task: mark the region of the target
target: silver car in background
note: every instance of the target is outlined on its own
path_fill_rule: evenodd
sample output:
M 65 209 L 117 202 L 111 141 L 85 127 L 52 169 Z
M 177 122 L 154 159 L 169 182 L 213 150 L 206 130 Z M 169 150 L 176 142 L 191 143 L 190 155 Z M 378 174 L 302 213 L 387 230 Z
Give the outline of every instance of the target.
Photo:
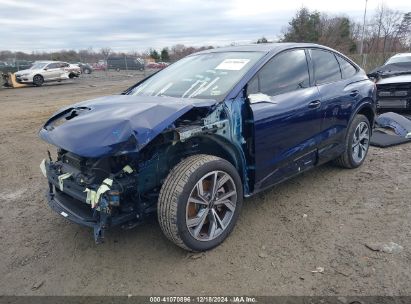
M 58 61 L 35 61 L 30 69 L 22 70 L 15 73 L 16 79 L 17 82 L 22 83 L 33 84 L 37 86 L 41 86 L 44 82 L 60 81 L 78 77 L 81 73 L 80 67 L 76 65 Z

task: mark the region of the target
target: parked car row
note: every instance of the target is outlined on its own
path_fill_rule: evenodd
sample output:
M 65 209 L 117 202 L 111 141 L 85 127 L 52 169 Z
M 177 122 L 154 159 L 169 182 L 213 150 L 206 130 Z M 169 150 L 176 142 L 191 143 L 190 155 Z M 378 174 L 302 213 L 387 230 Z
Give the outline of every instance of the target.
M 91 66 L 95 70 L 114 70 L 118 71 L 123 70 L 135 70 L 142 71 L 146 69 L 163 69 L 171 64 L 167 62 L 150 62 L 146 63 L 143 58 L 123 57 L 111 57 L 106 60 L 101 60 Z
M 122 57 L 110 57 L 107 61 L 101 60 L 93 65 L 81 62 L 73 63 L 69 63 L 61 61 L 50 61 L 42 60 L 33 62 L 25 61 L 17 61 L 13 64 L 9 64 L 5 62 L 0 62 L 0 71 L 6 79 L 9 73 L 14 73 L 16 82 L 23 84 L 32 84 L 36 86 L 40 86 L 46 82 L 61 81 L 77 77 L 81 74 L 89 74 L 93 72 L 93 70 L 104 70 L 113 69 L 118 71 L 123 70 L 137 70 L 142 71 L 146 68 L 145 62 L 142 58 Z M 161 69 L 167 67 L 170 63 L 162 62 L 151 63 L 146 67 L 155 69 Z

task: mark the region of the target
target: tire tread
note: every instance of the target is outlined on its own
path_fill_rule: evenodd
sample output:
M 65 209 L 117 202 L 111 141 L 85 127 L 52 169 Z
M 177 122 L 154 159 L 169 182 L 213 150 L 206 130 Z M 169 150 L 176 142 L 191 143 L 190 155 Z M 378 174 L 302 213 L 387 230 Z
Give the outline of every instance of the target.
M 160 191 L 158 202 L 158 220 L 161 228 L 166 237 L 178 246 L 186 250 L 193 251 L 192 249 L 185 245 L 178 232 L 177 221 L 177 216 L 178 198 L 182 193 L 191 175 L 200 167 L 208 162 L 218 160 L 219 158 L 211 155 L 201 154 L 196 155 L 185 158 L 172 169 L 166 178 Z
M 364 120 L 364 119 L 368 121 L 367 117 L 361 114 L 357 114 L 354 118 L 349 127 L 347 133 L 345 140 L 344 147 L 344 153 L 334 160 L 334 164 L 342 168 L 351 169 L 358 167 L 354 165 L 353 165 L 350 159 L 349 153 L 351 152 L 350 145 L 351 133 L 355 131 L 355 129 L 357 126 L 359 121 Z

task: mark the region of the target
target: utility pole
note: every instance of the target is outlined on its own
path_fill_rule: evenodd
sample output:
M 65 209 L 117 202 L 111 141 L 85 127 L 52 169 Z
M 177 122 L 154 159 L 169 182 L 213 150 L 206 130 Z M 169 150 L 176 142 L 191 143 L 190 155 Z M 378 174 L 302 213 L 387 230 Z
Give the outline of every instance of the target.
M 364 41 L 365 28 L 366 18 L 367 6 L 368 0 L 365 0 L 365 7 L 363 20 L 362 33 L 360 48 L 360 54 L 362 58 L 362 66 L 364 69 L 365 61 L 365 57 L 363 53 Z

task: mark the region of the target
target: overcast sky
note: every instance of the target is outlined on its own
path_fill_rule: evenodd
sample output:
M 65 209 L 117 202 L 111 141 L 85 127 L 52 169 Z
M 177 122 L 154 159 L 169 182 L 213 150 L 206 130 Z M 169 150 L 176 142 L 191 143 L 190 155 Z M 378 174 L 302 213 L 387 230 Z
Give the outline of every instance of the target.
M 365 0 L 341 0 L 337 1 L 309 0 L 282 0 L 278 1 L 248 0 L 136 0 L 132 1 L 96 0 L 0 0 L 0 49 L 28 51 L 45 51 L 65 49 L 76 49 L 109 47 L 117 51 L 143 51 L 151 47 L 159 48 L 180 43 L 188 45 L 227 45 L 231 43 L 249 43 L 263 36 L 271 40 L 278 37 L 296 11 L 303 6 L 331 14 L 345 14 L 359 21 L 362 19 Z M 391 8 L 403 11 L 411 11 L 411 0 L 388 0 L 387 4 Z M 368 8 L 370 16 L 381 0 L 368 0 Z

